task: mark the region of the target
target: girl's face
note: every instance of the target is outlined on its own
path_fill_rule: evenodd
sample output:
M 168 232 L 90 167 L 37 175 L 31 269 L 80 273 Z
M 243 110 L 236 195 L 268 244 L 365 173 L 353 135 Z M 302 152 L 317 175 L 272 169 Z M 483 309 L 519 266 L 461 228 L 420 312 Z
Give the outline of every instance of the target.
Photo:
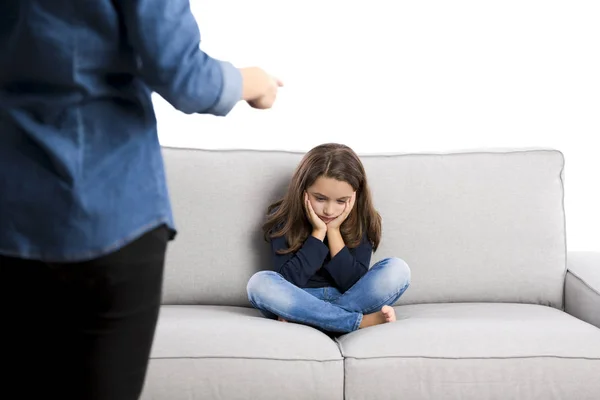
M 341 214 L 344 210 L 346 201 L 352 197 L 354 190 L 351 185 L 346 182 L 336 180 L 332 178 L 324 177 L 320 177 L 306 190 L 309 196 L 309 200 L 313 209 L 320 219 L 326 223 L 330 222 Z

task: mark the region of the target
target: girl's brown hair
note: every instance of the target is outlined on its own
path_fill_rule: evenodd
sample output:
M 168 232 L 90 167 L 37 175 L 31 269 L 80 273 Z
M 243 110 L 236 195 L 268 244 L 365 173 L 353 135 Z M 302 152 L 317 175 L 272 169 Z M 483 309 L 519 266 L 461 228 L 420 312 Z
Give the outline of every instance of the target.
M 312 227 L 306 213 L 304 205 L 304 192 L 320 177 L 331 178 L 348 183 L 356 192 L 356 199 L 353 209 L 341 226 L 340 231 L 347 247 L 353 248 L 359 245 L 365 232 L 375 251 L 381 239 L 381 216 L 374 208 L 363 165 L 357 154 L 345 144 L 327 143 L 318 146 L 306 153 L 297 167 L 290 182 L 287 192 L 284 197 L 269 206 L 267 212 L 267 219 L 262 228 L 264 236 L 267 241 L 271 238 L 285 236 L 289 248 L 277 251 L 282 254 L 295 252 L 300 249 L 305 240 L 312 233 Z

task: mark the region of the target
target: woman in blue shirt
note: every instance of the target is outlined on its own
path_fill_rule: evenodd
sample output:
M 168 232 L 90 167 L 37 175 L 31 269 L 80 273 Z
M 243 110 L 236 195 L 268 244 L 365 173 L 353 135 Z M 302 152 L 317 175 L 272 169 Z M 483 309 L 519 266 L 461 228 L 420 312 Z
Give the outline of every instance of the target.
M 43 398 L 57 395 L 62 399 L 137 399 L 141 393 L 160 303 L 165 249 L 176 234 L 166 184 L 151 95 L 154 90 L 181 112 L 225 116 L 242 99 L 257 110 L 270 108 L 282 83 L 259 68 L 238 69 L 199 50 L 200 33 L 187 0 L 98 0 L 89 2 L 65 0 L 1 0 L 0 5 L 0 267 L 3 328 L 2 353 L 8 369 L 2 380 L 17 390 L 21 398 Z

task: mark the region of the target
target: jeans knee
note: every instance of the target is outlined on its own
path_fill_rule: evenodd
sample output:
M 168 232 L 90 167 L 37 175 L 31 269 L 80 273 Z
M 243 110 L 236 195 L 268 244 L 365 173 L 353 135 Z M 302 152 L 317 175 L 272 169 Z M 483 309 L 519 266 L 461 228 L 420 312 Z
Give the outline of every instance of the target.
M 255 300 L 265 297 L 265 294 L 269 293 L 271 284 L 273 280 L 278 274 L 273 271 L 259 271 L 251 276 L 246 286 L 248 298 L 251 301 L 257 302 Z
M 382 285 L 387 287 L 389 291 L 398 292 L 406 289 L 410 285 L 411 279 L 411 272 L 410 268 L 406 262 L 400 258 L 396 257 L 391 257 L 380 261 L 383 268 L 381 279 Z

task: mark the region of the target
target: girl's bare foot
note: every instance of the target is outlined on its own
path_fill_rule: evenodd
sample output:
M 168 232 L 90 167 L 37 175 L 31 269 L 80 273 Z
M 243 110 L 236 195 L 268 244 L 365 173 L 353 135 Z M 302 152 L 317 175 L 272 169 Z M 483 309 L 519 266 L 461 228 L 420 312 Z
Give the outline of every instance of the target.
M 386 306 L 388 305 L 382 307 L 381 311 L 376 312 L 369 314 L 363 315 L 363 318 L 359 327 L 359 329 L 390 322 L 396 321 L 395 310 L 390 306 Z
M 284 322 L 288 322 L 288 321 L 280 317 L 278 317 L 278 321 Z
M 384 315 L 386 320 L 386 322 L 392 322 L 396 321 L 396 317 L 394 308 L 390 306 L 385 305 L 387 306 L 383 306 L 381 311 Z

